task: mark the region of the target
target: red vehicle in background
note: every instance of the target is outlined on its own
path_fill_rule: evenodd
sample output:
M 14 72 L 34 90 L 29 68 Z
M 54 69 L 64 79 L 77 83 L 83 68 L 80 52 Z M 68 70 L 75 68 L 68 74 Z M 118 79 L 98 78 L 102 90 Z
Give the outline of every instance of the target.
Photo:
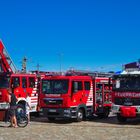
M 112 103 L 111 98 L 112 82 L 110 78 L 108 78 L 112 75 L 108 73 L 103 73 L 78 71 L 69 71 L 66 75 L 62 76 L 47 76 L 41 80 L 41 86 L 39 98 L 40 106 L 42 109 L 44 116 L 48 117 L 48 118 L 51 122 L 57 118 L 67 118 L 74 119 L 78 121 L 81 121 L 86 118 L 95 114 L 101 117 L 108 117 L 111 107 Z
M 113 80 L 114 78 L 113 96 L 113 105 L 112 110 L 116 115 L 117 113 L 117 118 L 119 122 L 124 122 L 129 118 L 135 118 L 140 116 L 140 63 L 138 62 L 134 62 L 132 63 L 126 64 L 124 67 L 124 69 L 120 74 L 116 75 L 115 74 Z

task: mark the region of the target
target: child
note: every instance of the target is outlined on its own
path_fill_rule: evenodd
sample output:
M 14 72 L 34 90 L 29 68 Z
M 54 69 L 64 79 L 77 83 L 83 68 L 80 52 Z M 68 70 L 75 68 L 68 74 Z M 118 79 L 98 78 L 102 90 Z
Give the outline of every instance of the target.
M 26 99 L 26 114 L 28 118 L 28 121 L 30 121 L 30 116 L 31 104 L 31 100 L 28 92 Z

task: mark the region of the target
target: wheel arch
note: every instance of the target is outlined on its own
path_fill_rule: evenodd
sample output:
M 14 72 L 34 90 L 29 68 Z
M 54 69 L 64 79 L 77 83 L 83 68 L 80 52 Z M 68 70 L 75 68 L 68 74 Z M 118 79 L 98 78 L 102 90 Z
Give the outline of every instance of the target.
M 25 98 L 21 98 L 20 100 L 19 98 L 17 104 L 20 104 L 24 106 L 26 105 L 26 99 Z
M 77 113 L 80 108 L 83 112 L 84 114 L 85 119 L 87 115 L 87 108 L 85 104 L 82 104 L 78 106 L 77 111 Z

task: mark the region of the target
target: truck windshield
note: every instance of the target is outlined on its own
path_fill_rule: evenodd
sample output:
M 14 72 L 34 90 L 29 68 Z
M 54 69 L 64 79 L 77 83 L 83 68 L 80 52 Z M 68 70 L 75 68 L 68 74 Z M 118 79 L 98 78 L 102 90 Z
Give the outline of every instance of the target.
M 66 94 L 68 91 L 68 86 L 69 80 L 43 80 L 42 83 L 42 92 L 45 94 Z
M 120 77 L 116 78 L 116 83 L 113 89 L 119 91 L 140 91 L 140 76 L 123 76 L 125 77 Z
M 9 86 L 9 84 L 10 78 L 9 78 L 5 76 L 0 76 L 0 88 L 8 88 Z

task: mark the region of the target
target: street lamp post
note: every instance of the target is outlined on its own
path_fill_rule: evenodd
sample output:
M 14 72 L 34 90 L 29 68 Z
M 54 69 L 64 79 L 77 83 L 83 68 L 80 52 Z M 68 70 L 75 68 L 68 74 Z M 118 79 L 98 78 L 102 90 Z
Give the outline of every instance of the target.
M 60 69 L 60 75 L 62 75 L 62 55 L 64 54 L 60 53 L 59 52 L 59 57 Z

